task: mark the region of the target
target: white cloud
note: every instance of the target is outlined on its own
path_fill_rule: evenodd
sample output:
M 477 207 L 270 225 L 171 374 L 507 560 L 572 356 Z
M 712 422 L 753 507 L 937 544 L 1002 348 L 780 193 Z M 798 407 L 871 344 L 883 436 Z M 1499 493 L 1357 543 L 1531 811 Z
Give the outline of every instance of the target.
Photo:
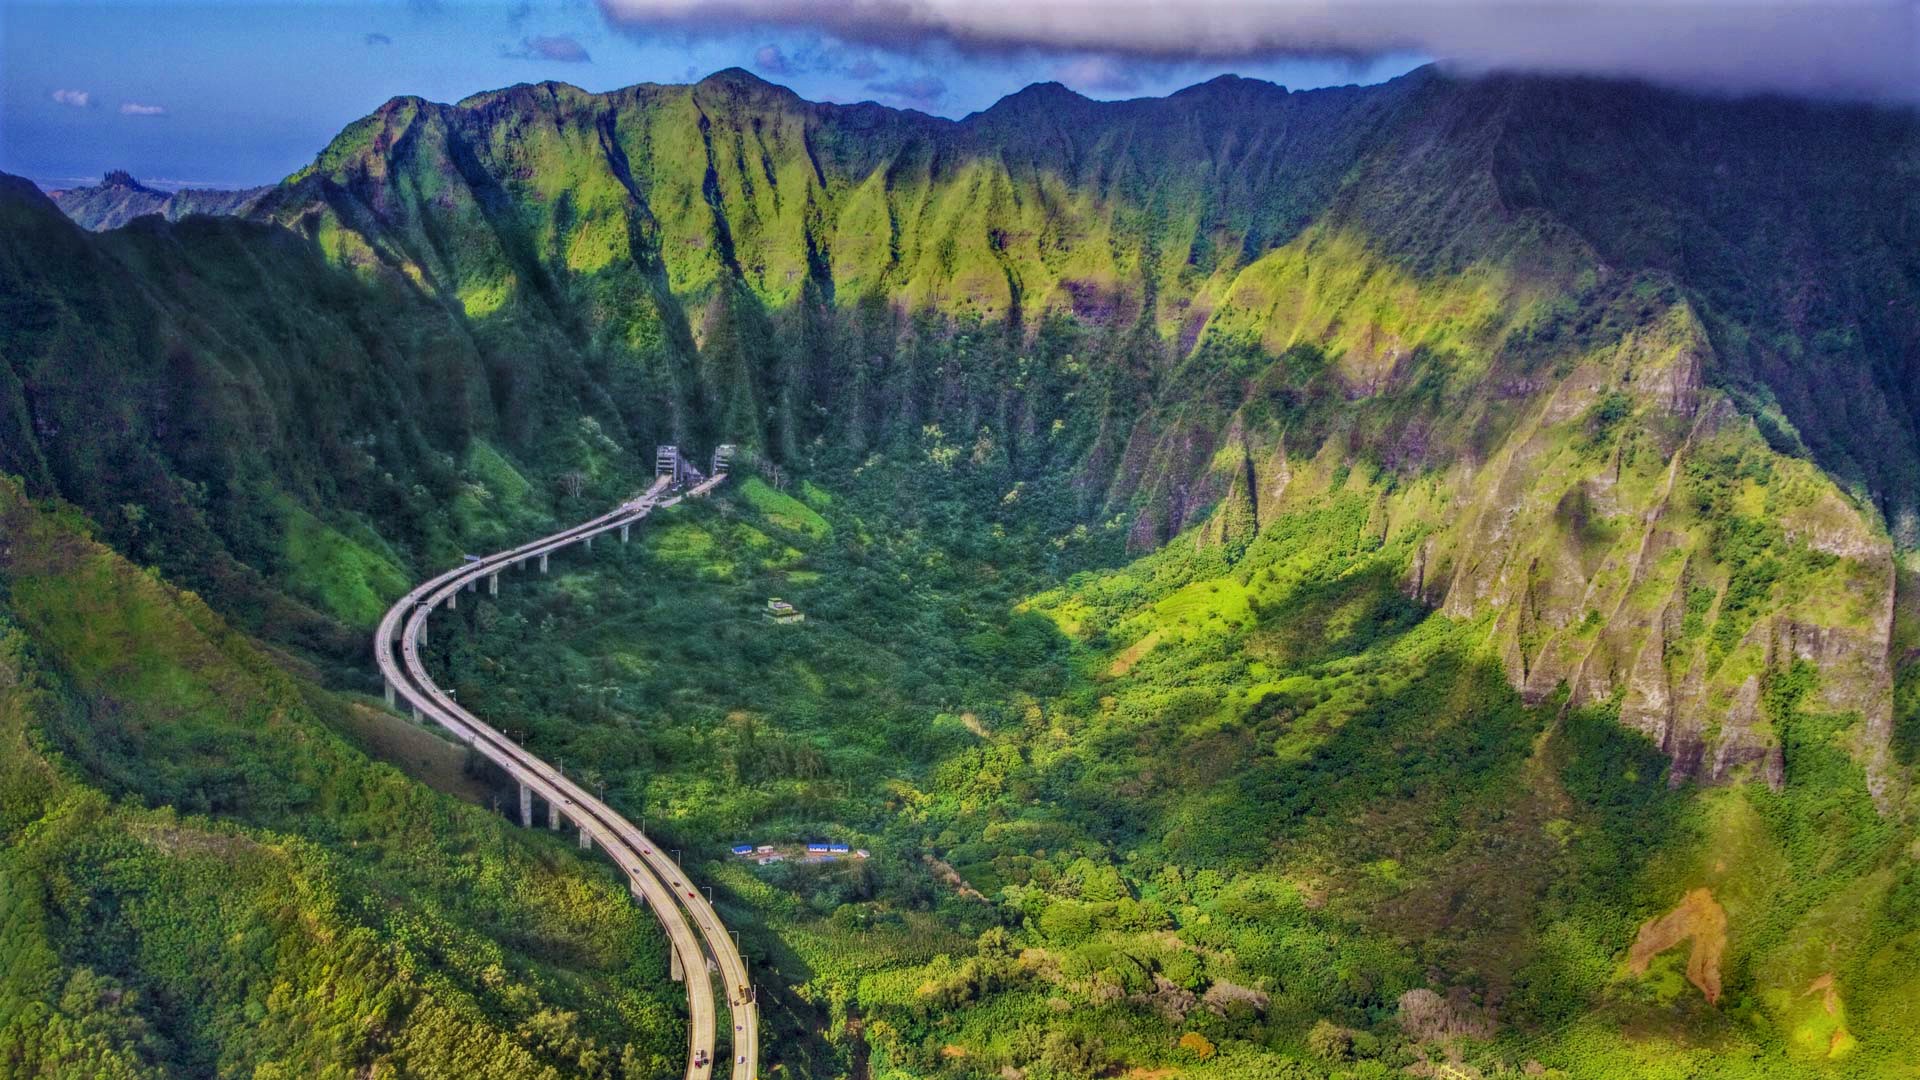
M 118 110 L 122 115 L 142 117 L 158 117 L 168 115 L 168 111 L 165 107 L 157 105 L 132 102 L 123 102 Z
M 774 44 L 767 44 L 756 50 L 753 61 L 754 67 L 760 71 L 771 75 L 784 76 L 793 74 L 794 69 L 779 46 Z
M 1055 78 L 1076 90 L 1092 93 L 1125 93 L 1139 89 L 1139 80 L 1131 65 L 1120 58 L 1109 55 L 1082 55 L 1056 66 L 1053 72 Z
M 970 52 L 1036 51 L 1166 60 L 1248 60 L 1289 56 L 1366 56 L 1412 53 L 1452 60 L 1473 69 L 1536 70 L 1643 77 L 1671 83 L 1740 91 L 1776 91 L 1920 99 L 1920 4 L 1907 0 L 1351 0 L 1187 0 L 1178 4 L 1155 0 L 812 0 L 597 0 L 610 22 L 635 29 L 664 26 L 714 34 L 746 25 L 811 29 L 851 42 L 901 50 L 939 42 Z
M 802 41 L 791 53 L 780 45 L 771 43 L 761 46 L 754 52 L 750 67 L 764 75 L 786 78 L 807 75 L 835 75 L 866 82 L 885 74 L 886 69 L 861 51 L 817 40 Z
M 936 106 L 945 95 L 947 88 L 943 80 L 931 75 L 921 75 L 893 79 L 885 82 L 868 83 L 866 88 L 884 98 L 916 108 L 930 109 Z
M 90 91 L 71 89 L 54 89 L 50 95 L 52 100 L 60 104 L 80 108 L 85 108 L 91 106 L 92 98 Z
M 591 61 L 590 53 L 576 40 L 569 35 L 524 37 L 518 49 L 502 48 L 502 56 L 515 59 L 543 60 L 572 63 L 586 63 Z

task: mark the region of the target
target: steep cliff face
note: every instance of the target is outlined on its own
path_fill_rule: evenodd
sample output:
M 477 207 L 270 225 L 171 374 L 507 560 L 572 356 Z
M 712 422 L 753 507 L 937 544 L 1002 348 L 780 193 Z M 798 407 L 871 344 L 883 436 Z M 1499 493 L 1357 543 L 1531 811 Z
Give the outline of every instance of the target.
M 480 328 L 551 318 L 582 341 L 656 365 L 664 352 L 702 373 L 746 382 L 750 391 L 723 419 L 763 429 L 769 445 L 797 445 L 835 425 L 795 414 L 812 405 L 844 418 L 854 373 L 844 359 L 797 372 L 782 313 L 821 306 L 842 336 L 864 297 L 909 312 L 1030 329 L 1057 315 L 1117 332 L 1141 323 L 1156 340 L 1134 344 L 1143 392 L 1202 345 L 1321 346 L 1361 384 L 1376 387 L 1415 345 L 1448 346 L 1490 371 L 1505 351 L 1566 352 L 1570 337 L 1627 331 L 1607 284 L 1646 273 L 1687 300 L 1714 349 L 1705 381 L 1728 388 L 1750 412 L 1769 414 L 1768 438 L 1812 454 L 1899 523 L 1912 514 L 1916 484 L 1914 235 L 1920 143 L 1911 114 L 1788 104 L 1712 102 L 1606 83 L 1519 79 L 1460 82 L 1424 70 L 1385 86 L 1295 93 L 1259 81 L 1221 79 L 1160 100 L 1097 104 L 1054 85 L 1035 86 L 959 123 L 867 106 L 817 106 L 735 70 L 690 86 L 641 86 L 598 96 L 558 84 L 515 87 L 447 106 L 400 98 L 351 128 L 259 211 L 312 233 L 343 263 L 412 281 L 460 306 Z M 734 357 L 704 356 L 719 322 L 734 324 L 719 343 Z M 1863 441 L 1850 432 L 1869 425 L 1890 437 Z M 770 335 L 777 347 L 756 351 L 741 341 Z
M 1642 731 L 1675 760 L 1672 780 L 1723 781 L 1753 770 L 1777 787 L 1783 772 L 1780 741 L 1759 707 L 1763 682 L 1800 658 L 1822 669 L 1821 704 L 1827 711 L 1860 715 L 1858 752 L 1879 797 L 1889 797 L 1886 742 L 1891 713 L 1890 614 L 1894 593 L 1892 544 L 1872 516 L 1810 465 L 1772 455 L 1747 418 L 1716 392 L 1671 393 L 1699 360 L 1685 345 L 1644 367 L 1597 368 L 1564 382 L 1476 481 L 1462 483 L 1450 526 L 1438 528 L 1426 552 L 1428 574 L 1452 572 L 1425 585 L 1448 613 L 1464 619 L 1491 614 L 1490 634 L 1516 684 L 1530 698 L 1542 701 L 1564 685 L 1574 706 L 1617 703 L 1624 722 Z
M 1675 762 L 1671 780 L 1723 781 L 1755 775 L 1777 786 L 1784 775 L 1781 741 L 1761 705 L 1766 682 L 1804 659 L 1821 672 L 1815 699 L 1822 711 L 1858 717 L 1849 742 L 1883 808 L 1905 796 L 1904 780 L 1889 758 L 1895 667 L 1896 551 L 1877 513 L 1809 462 L 1777 453 L 1726 393 L 1701 384 L 1712 348 L 1687 304 L 1681 302 L 1612 343 L 1588 351 L 1548 378 L 1495 371 L 1447 394 L 1444 364 L 1430 357 L 1409 364 L 1369 394 L 1367 375 L 1330 363 L 1298 389 L 1277 391 L 1285 423 L 1275 423 L 1275 393 L 1247 394 L 1218 434 L 1198 423 L 1143 421 L 1142 431 L 1158 431 L 1154 454 L 1141 457 L 1143 475 L 1204 477 L 1185 489 L 1168 485 L 1163 499 L 1213 507 L 1206 536 L 1226 546 L 1242 490 L 1253 490 L 1263 523 L 1310 511 L 1341 491 L 1372 491 L 1380 544 L 1406 551 L 1405 588 L 1456 619 L 1484 622 L 1488 643 L 1529 701 L 1545 701 L 1565 687 L 1571 706 L 1616 704 L 1623 722 L 1645 733 Z M 1411 453 L 1429 463 L 1423 469 L 1387 466 Z M 1253 481 L 1242 482 L 1242 460 L 1252 463 Z
M 573 285 L 621 266 L 636 249 L 654 257 L 673 295 L 703 301 L 723 277 L 736 276 L 770 306 L 792 302 L 808 282 L 829 286 L 843 302 L 876 289 L 906 305 L 998 318 L 1016 311 L 1029 317 L 1097 302 L 1102 287 L 1137 294 L 1143 282 L 1166 294 L 1160 316 L 1171 320 L 1214 273 L 1293 236 L 1320 212 L 1404 87 L 1293 94 L 1267 83 L 1225 79 L 1161 100 L 1100 105 L 1054 85 L 1034 86 L 960 123 L 874 107 L 817 105 L 734 70 L 691 86 L 640 86 L 599 96 L 558 84 L 514 87 L 447 106 L 399 98 L 348 130 L 263 210 L 284 221 L 328 207 L 342 226 L 361 232 L 370 247 L 458 292 L 450 260 L 547 275 Z M 462 223 L 427 243 L 425 222 L 446 217 Z M 342 197 L 376 215 L 357 219 L 326 200 Z M 487 210 L 489 194 L 515 210 L 510 219 Z M 501 299 L 540 284 L 517 278 Z

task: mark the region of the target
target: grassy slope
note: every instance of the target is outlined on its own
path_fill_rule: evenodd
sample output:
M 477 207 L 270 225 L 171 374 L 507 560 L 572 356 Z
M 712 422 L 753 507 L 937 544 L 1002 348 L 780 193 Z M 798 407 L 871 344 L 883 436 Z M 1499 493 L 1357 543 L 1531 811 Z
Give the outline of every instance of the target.
M 340 732 L 359 705 L 296 682 L 191 595 L 176 591 L 103 549 L 72 510 L 33 507 L 10 481 L 0 491 L 7 552 L 0 559 L 0 705 L 6 815 L 0 857 L 7 965 L 0 979 L 0 1055 L 9 1076 L 165 1076 L 239 1073 L 274 1076 L 655 1076 L 670 1068 L 680 1024 L 665 976 L 664 944 L 610 875 L 555 842 L 519 840 L 501 819 L 456 803 L 363 756 Z

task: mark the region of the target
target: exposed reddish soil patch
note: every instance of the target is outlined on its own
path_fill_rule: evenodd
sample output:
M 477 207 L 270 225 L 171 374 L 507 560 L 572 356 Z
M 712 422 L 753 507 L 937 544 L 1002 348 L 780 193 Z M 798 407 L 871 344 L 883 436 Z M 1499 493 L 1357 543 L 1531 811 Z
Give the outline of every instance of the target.
M 1114 677 L 1124 676 L 1149 652 L 1159 644 L 1162 636 L 1159 629 L 1150 632 L 1116 656 L 1108 670 L 1108 675 Z
M 959 894 L 965 897 L 982 901 L 987 901 L 986 897 L 973 887 L 949 864 L 930 855 L 922 855 L 923 861 L 933 872 L 936 878 L 955 890 Z
M 1644 974 L 1653 957 L 1688 939 L 1692 942 L 1686 968 L 1687 979 L 1699 989 L 1711 1004 L 1717 1004 L 1721 994 L 1720 962 L 1726 943 L 1727 915 L 1706 887 L 1690 891 L 1674 910 L 1642 925 L 1630 952 L 1628 969 L 1635 975 Z
M 1807 997 L 1820 993 L 1824 1010 L 1830 1017 L 1838 1012 L 1838 995 L 1834 988 L 1834 974 L 1828 973 L 1820 976 L 1811 982 L 1804 993 Z

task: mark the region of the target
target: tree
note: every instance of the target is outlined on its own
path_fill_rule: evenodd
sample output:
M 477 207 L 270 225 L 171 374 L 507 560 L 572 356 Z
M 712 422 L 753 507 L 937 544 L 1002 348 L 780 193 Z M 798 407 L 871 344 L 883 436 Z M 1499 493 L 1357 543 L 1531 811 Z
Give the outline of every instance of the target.
M 1316 1055 L 1330 1061 L 1345 1061 L 1353 1050 L 1353 1031 L 1321 1018 L 1307 1034 L 1307 1047 Z
M 1193 1055 L 1198 1060 L 1204 1061 L 1213 1056 L 1216 1051 L 1215 1044 L 1204 1035 L 1196 1031 L 1189 1031 L 1182 1035 L 1178 1043 L 1179 1047 Z
M 1103 1040 L 1097 1036 L 1079 1031 L 1054 1031 L 1048 1035 L 1041 1057 L 1041 1065 L 1057 1074 L 1072 1077 L 1092 1077 L 1107 1069 L 1109 1059 Z

